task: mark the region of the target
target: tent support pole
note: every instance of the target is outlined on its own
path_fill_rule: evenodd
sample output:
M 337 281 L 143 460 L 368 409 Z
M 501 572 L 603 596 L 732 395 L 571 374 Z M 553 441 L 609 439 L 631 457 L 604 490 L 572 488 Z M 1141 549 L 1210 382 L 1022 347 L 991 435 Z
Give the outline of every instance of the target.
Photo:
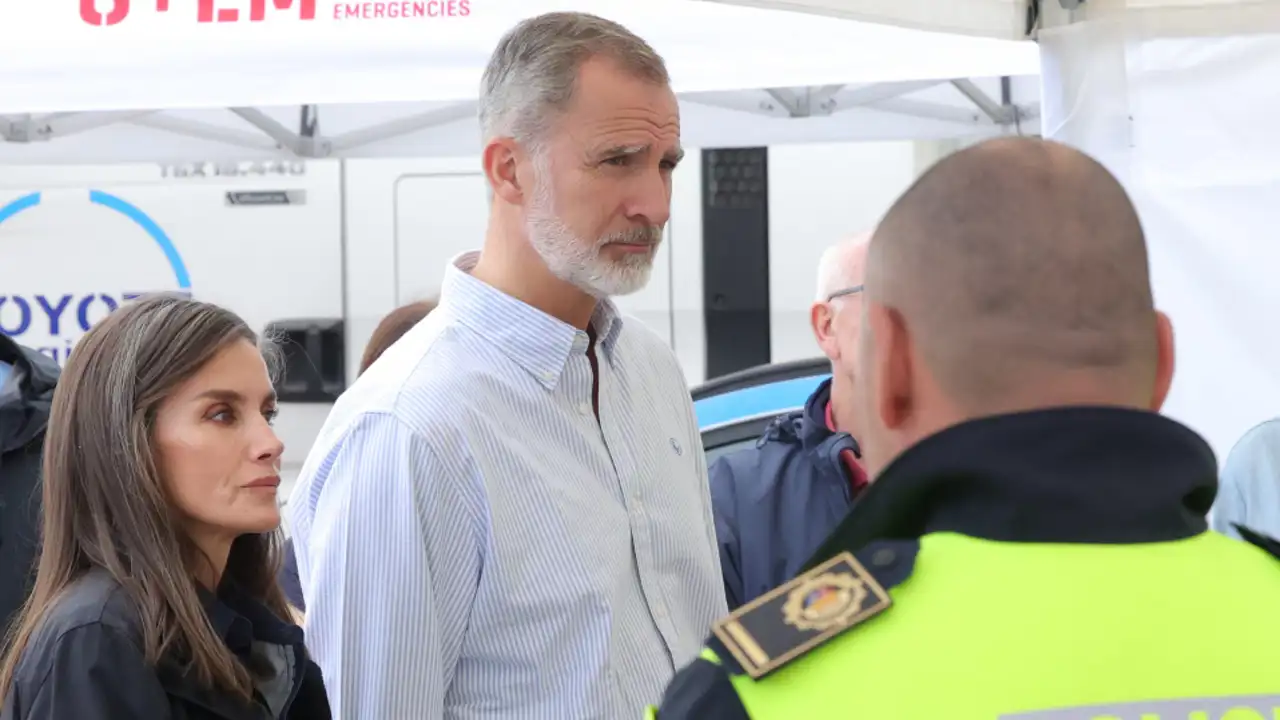
M 192 120 L 188 120 L 159 114 L 132 119 L 130 124 L 206 140 L 257 150 L 277 151 L 281 148 L 274 140 L 257 133 L 227 128 Z
M 1006 125 L 1014 123 L 1018 119 L 1012 105 L 1006 104 L 1001 104 L 996 101 L 970 80 L 966 79 L 956 79 L 951 81 L 952 85 L 996 125 Z
M 22 115 L 16 119 L 6 118 L 0 119 L 0 137 L 7 141 L 21 143 L 44 142 L 57 137 L 62 137 L 97 129 L 121 122 L 129 122 L 157 112 L 149 110 L 143 111 L 130 111 L 54 113 L 42 116 Z
M 322 138 L 310 137 L 303 137 L 287 128 L 282 124 L 256 108 L 248 107 L 228 108 L 232 113 L 261 130 L 282 147 L 289 150 L 299 157 L 308 158 L 326 158 L 332 150 L 328 142 Z
M 409 116 L 392 120 L 372 126 L 355 130 L 335 136 L 328 141 L 331 152 L 344 152 L 353 148 L 379 141 L 474 117 L 477 111 L 477 103 L 473 101 L 448 106 Z

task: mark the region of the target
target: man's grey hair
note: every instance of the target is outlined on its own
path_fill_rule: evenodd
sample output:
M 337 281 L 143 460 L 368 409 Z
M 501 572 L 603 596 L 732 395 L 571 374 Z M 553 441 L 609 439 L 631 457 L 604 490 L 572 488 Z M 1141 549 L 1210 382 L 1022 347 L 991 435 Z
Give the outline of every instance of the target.
M 834 293 L 847 289 L 860 283 L 862 278 L 855 271 L 854 253 L 868 243 L 871 233 L 865 232 L 847 238 L 827 248 L 819 258 L 817 277 L 816 302 L 824 302 Z M 859 267 L 862 263 L 856 263 Z
M 572 100 L 579 71 L 585 62 L 596 57 L 606 57 L 617 63 L 624 71 L 657 84 L 670 85 L 670 80 L 664 61 L 650 45 L 618 23 L 589 14 L 576 12 L 553 12 L 521 21 L 500 40 L 484 71 L 479 103 L 479 118 L 483 140 L 508 135 L 523 143 L 538 144 L 558 114 L 564 111 Z

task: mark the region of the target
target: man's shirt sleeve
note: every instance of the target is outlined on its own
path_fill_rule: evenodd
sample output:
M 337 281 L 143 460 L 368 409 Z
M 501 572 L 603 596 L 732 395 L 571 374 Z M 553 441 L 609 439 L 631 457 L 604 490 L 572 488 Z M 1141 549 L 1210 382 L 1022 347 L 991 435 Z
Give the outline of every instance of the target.
M 478 479 L 472 469 L 445 460 L 429 446 L 425 437 L 390 414 L 378 413 L 361 416 L 331 454 L 305 547 L 294 550 L 308 553 L 302 572 L 307 592 L 307 642 L 322 671 L 335 720 L 362 720 L 366 718 L 442 718 L 445 698 L 455 673 L 479 577 L 483 548 Z

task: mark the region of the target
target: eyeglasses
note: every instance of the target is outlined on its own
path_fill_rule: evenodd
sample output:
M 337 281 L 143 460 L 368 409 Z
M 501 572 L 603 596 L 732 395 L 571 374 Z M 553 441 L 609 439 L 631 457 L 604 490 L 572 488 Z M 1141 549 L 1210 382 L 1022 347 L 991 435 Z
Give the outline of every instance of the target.
M 865 289 L 863 283 L 862 284 L 839 290 L 827 296 L 826 302 L 830 302 L 837 298 L 855 294 L 862 292 Z

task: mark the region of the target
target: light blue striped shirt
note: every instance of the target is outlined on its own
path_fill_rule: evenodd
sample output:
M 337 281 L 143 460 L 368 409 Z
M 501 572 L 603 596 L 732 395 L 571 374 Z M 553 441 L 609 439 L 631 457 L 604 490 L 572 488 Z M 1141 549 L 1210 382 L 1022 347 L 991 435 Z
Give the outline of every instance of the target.
M 307 642 L 324 675 L 335 717 L 344 720 L 470 719 L 559 720 L 632 718 L 659 699 L 675 669 L 695 658 L 712 622 L 726 611 L 708 493 L 705 461 L 689 393 L 674 353 L 656 335 L 602 301 L 592 320 L 598 339 L 600 422 L 594 417 L 588 335 L 467 275 L 477 256 L 469 252 L 447 269 L 439 307 L 395 345 L 340 398 L 312 450 L 288 504 L 307 608 Z
M 1273 419 L 1254 427 L 1241 438 L 1229 453 L 1221 474 L 1219 491 L 1211 515 L 1211 525 L 1217 531 L 1236 538 L 1241 537 L 1234 525 L 1239 524 L 1255 532 L 1275 538 L 1280 538 L 1280 419 Z

